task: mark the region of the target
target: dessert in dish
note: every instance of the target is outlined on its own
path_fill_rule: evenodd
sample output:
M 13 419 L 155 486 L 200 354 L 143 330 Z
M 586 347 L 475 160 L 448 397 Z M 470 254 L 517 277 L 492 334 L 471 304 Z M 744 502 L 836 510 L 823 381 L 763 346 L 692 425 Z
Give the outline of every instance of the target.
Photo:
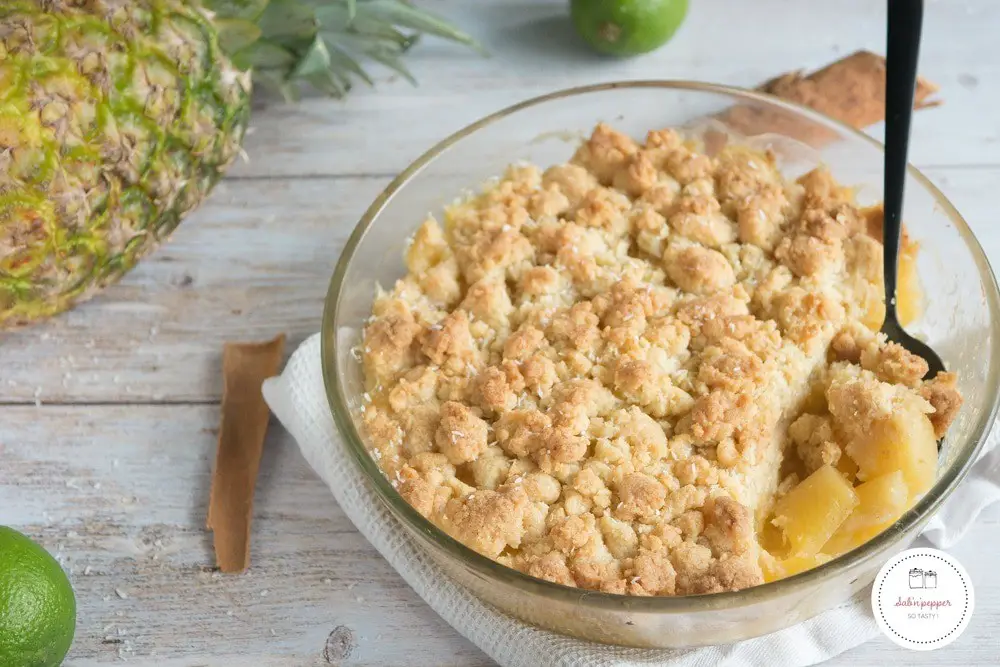
M 366 384 L 362 416 L 369 452 L 406 502 L 455 539 L 511 568 L 557 583 L 620 594 L 689 595 L 742 589 L 807 569 L 858 546 L 894 522 L 934 482 L 937 444 L 962 403 L 952 373 L 925 380 L 926 362 L 876 334 L 884 313 L 879 207 L 864 208 L 823 168 L 788 182 L 770 154 L 731 144 L 711 156 L 673 130 L 650 131 L 643 144 L 600 124 L 568 163 L 543 169 L 513 164 L 503 176 L 420 225 L 406 254 L 407 276 L 376 296 L 360 350 Z M 913 259 L 916 246 L 908 244 L 902 271 L 901 316 L 913 315 L 919 302 Z

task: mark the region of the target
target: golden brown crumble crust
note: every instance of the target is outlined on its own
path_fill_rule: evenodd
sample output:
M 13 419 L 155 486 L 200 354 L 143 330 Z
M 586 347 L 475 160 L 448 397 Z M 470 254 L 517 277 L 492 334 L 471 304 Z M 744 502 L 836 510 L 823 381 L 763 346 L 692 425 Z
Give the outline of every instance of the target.
M 756 523 L 776 494 L 782 456 L 798 457 L 804 473 L 839 462 L 846 435 L 893 409 L 894 401 L 916 400 L 942 433 L 962 403 L 951 374 L 924 383 L 926 363 L 861 324 L 881 292 L 881 246 L 868 232 L 872 214 L 857 207 L 852 193 L 820 168 L 790 183 L 780 175 L 773 156 L 733 146 L 710 158 L 672 129 L 652 131 L 641 144 L 602 123 L 568 163 L 542 170 L 518 164 L 476 196 L 456 202 L 446 210 L 443 225 L 431 217 L 419 227 L 406 254 L 408 275 L 376 298 L 361 351 L 367 387 L 363 418 L 373 456 L 405 500 L 448 533 L 480 553 L 533 576 L 569 586 L 631 595 L 683 595 L 735 590 L 763 583 Z M 818 383 L 829 404 L 829 412 L 802 413 Z

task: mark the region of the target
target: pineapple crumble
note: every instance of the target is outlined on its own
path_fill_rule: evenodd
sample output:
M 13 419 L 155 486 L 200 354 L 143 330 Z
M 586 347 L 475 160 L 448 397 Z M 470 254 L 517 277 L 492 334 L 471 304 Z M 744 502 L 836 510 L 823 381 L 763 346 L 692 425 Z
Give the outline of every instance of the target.
M 858 208 L 852 192 L 819 168 L 790 183 L 780 175 L 772 155 L 733 145 L 710 157 L 671 129 L 651 131 L 643 145 L 601 123 L 568 163 L 545 169 L 516 164 L 480 194 L 447 207 L 443 226 L 431 216 L 419 227 L 406 254 L 407 276 L 376 297 L 361 351 L 366 387 L 362 414 L 371 454 L 403 498 L 441 529 L 481 554 L 530 575 L 566 585 L 619 594 L 687 595 L 744 589 L 815 565 L 867 539 L 895 520 L 932 482 L 936 444 L 962 403 L 952 373 L 924 381 L 927 363 L 876 333 L 883 316 L 881 210 Z M 812 517 L 811 508 L 832 492 L 841 500 L 837 516 Z

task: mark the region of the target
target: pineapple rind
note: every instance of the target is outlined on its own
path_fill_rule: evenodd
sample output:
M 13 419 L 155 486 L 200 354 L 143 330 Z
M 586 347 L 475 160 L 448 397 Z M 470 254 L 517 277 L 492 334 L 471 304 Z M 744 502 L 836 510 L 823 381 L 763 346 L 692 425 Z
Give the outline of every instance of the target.
M 130 3 L 102 0 L 86 3 L 15 0 L 0 7 L 0 176 L 0 328 L 16 326 L 59 313 L 117 279 L 166 239 L 186 213 L 200 204 L 238 153 L 249 118 L 249 76 L 237 71 L 220 50 L 213 27 L 194 5 L 176 0 L 146 0 Z
M 289 100 L 297 98 L 302 84 L 339 98 L 351 88 L 353 78 L 374 83 L 355 58 L 368 58 L 413 81 L 400 59 L 421 34 L 429 34 L 482 50 L 475 40 L 433 13 L 412 6 L 407 0 L 328 0 L 319 4 L 285 0 L 7 0 L 0 3 L 0 329 L 35 321 L 67 309 L 120 277 L 171 233 L 185 215 L 200 204 L 237 154 L 249 119 L 250 68 L 255 81 L 277 89 Z

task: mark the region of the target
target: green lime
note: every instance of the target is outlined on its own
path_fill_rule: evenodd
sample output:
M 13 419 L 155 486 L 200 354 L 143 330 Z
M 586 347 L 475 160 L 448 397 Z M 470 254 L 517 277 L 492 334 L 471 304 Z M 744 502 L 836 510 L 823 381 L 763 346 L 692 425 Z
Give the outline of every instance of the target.
M 571 0 L 570 8 L 571 16 L 577 30 L 587 43 L 599 52 L 617 56 L 631 56 L 649 52 L 663 45 L 673 36 L 685 17 L 688 6 L 688 0 Z
M 0 525 L 0 665 L 7 667 L 56 667 L 61 664 L 73 640 L 76 620 L 76 604 L 73 590 L 67 577 L 57 561 L 40 546 L 24 535 L 12 529 Z

